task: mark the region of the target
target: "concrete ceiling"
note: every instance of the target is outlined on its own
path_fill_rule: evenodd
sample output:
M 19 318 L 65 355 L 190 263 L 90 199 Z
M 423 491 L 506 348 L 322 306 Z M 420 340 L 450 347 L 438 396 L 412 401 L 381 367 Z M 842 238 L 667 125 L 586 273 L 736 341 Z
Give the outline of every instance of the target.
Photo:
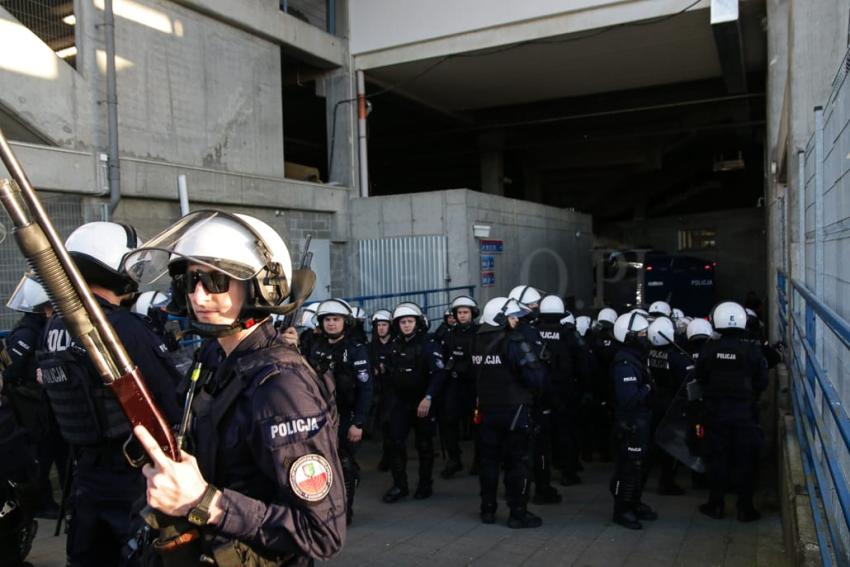
M 698 80 L 721 76 L 721 68 L 709 19 L 709 10 L 703 9 L 684 13 L 661 21 L 646 22 L 558 37 L 545 38 L 534 42 L 451 56 L 443 60 L 435 58 L 367 70 L 367 79 L 380 86 L 393 86 L 398 93 L 433 107 L 453 112 L 524 103 Z M 760 2 L 741 3 L 742 34 L 744 41 L 745 67 L 750 71 L 764 68 L 765 36 L 762 26 L 764 7 Z

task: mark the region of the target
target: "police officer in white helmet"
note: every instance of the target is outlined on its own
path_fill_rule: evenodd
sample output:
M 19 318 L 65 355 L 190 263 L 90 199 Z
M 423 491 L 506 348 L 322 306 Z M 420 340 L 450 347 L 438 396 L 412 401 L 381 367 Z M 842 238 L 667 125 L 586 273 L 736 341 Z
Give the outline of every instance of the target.
M 274 229 L 253 216 L 201 209 L 188 214 L 125 259 L 126 270 L 142 283 L 158 280 L 167 273 L 194 330 L 218 342 L 225 357 L 212 376 L 196 387 L 189 435 L 194 445 L 194 455 L 184 453 L 181 462 L 171 461 L 141 425 L 134 430 L 153 461 L 145 467 L 148 505 L 169 516 L 184 519 L 188 533 L 198 533 L 200 538 L 181 536 L 160 544 L 160 549 L 172 549 L 214 558 L 217 564 L 307 565 L 314 559 L 327 559 L 339 551 L 345 538 L 346 498 L 336 439 L 337 417 L 331 384 L 312 370 L 297 351 L 271 323 L 270 313 L 287 314 L 296 310 L 311 292 L 315 276 L 308 270 L 293 270 L 287 246 Z
M 136 500 L 144 494 L 144 478 L 126 462 L 121 446 L 131 433 L 131 426 L 114 396 L 107 388 L 89 360 L 84 347 L 73 338 L 60 317 L 55 315 L 47 322 L 40 347 L 39 366 L 44 386 L 61 433 L 74 452 L 77 464 L 72 481 L 70 497 L 73 507 L 66 544 L 67 560 L 70 565 L 118 564 L 124 546 L 130 538 L 130 510 Z M 169 423 L 176 424 L 181 416 L 174 391 L 180 375 L 167 355 L 168 349 L 145 322 L 128 309 L 139 287 L 122 266 L 122 258 L 140 244 L 134 227 L 112 222 L 91 222 L 78 227 L 67 238 L 65 246 L 130 356 L 138 366 L 147 386 Z
M 750 522 L 760 518 L 760 513 L 754 508 L 755 466 L 763 437 L 756 409 L 758 398 L 768 385 L 767 362 L 758 347 L 745 340 L 747 315 L 743 307 L 735 302 L 721 302 L 712 311 L 711 318 L 714 329 L 721 335 L 720 339 L 706 342 L 696 363 L 695 377 L 701 385 L 706 407 L 706 441 L 708 456 L 709 500 L 699 508 L 703 514 L 716 519 L 722 519 L 725 513 L 724 494 L 733 487 L 728 481 L 733 480 L 738 496 L 737 517 L 740 522 Z
M 657 514 L 641 500 L 649 456 L 652 409 L 651 405 L 652 379 L 646 367 L 646 359 L 650 344 L 647 335 L 649 321 L 643 314 L 631 312 L 619 316 L 614 325 L 613 333 L 620 346 L 614 357 L 610 371 L 614 386 L 615 429 L 617 442 L 617 463 L 611 483 L 611 490 L 614 497 L 614 508 L 613 521 L 629 529 L 642 529 L 641 520 L 657 520 Z

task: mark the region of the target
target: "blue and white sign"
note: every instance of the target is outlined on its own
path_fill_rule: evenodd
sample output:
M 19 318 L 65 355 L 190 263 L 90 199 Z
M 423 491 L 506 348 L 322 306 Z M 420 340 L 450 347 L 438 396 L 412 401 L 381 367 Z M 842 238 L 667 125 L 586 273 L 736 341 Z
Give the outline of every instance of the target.
M 495 255 L 483 255 L 483 253 L 480 257 L 480 268 L 482 271 L 493 270 L 495 269 Z
M 480 253 L 503 253 L 503 240 L 486 239 L 482 239 L 479 241 Z
M 496 280 L 494 271 L 481 271 L 481 287 L 490 287 L 495 285 Z

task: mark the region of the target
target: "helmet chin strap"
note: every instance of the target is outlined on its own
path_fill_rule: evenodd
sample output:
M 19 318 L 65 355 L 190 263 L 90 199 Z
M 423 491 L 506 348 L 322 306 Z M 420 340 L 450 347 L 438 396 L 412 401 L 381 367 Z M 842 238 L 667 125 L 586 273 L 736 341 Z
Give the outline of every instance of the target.
M 242 331 L 253 327 L 265 320 L 264 318 L 258 318 L 243 309 L 238 318 L 232 324 L 217 324 L 203 323 L 196 320 L 190 308 L 190 317 L 189 322 L 191 331 L 200 336 L 208 338 L 217 338 L 229 336 L 236 334 Z

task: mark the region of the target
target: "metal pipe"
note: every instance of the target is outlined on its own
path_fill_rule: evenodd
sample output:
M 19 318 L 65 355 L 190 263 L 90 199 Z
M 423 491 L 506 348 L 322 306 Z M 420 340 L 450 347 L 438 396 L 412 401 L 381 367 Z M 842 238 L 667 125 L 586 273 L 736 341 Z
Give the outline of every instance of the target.
M 108 179 L 110 194 L 108 210 L 109 218 L 112 218 L 121 198 L 118 134 L 117 95 L 117 87 L 115 61 L 115 21 L 112 6 L 112 0 L 104 0 L 104 20 L 106 55 L 107 105 L 108 127 Z
M 362 70 L 356 71 L 357 87 L 358 113 L 358 138 L 359 160 L 360 196 L 364 198 L 369 196 L 369 186 L 368 155 L 366 125 L 367 109 L 367 103 L 365 93 L 365 76 Z
M 182 174 L 178 176 L 178 192 L 180 207 L 181 217 L 186 216 L 190 211 L 186 176 Z

